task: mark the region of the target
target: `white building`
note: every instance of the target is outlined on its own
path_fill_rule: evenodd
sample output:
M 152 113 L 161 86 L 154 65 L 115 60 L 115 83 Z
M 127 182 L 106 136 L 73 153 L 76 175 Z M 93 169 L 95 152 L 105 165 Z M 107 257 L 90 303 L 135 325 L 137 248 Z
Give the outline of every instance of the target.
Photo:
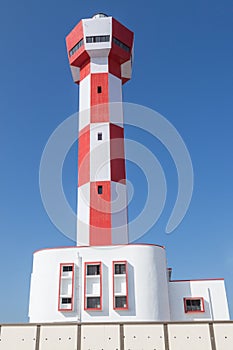
M 113 18 L 98 14 L 92 18 L 80 21 L 67 37 L 67 51 L 74 81 L 80 85 L 78 199 L 77 246 L 71 247 L 46 249 L 35 252 L 31 280 L 29 314 L 30 322 L 93 322 L 172 321 L 229 320 L 229 315 L 224 280 L 220 279 L 187 281 L 172 281 L 166 265 L 166 253 L 164 247 L 150 244 L 129 244 L 128 239 L 127 210 L 127 192 L 125 178 L 124 139 L 122 96 L 122 86 L 131 76 L 133 45 L 133 33 Z M 114 205 L 114 195 L 117 190 L 120 194 L 121 202 L 117 211 Z M 117 107 L 112 109 L 112 102 L 118 102 Z

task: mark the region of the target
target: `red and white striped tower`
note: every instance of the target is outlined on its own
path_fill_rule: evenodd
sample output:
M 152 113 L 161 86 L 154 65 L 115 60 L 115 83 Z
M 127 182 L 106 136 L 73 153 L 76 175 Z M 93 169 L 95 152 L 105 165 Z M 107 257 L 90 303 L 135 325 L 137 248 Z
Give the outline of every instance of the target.
M 80 85 L 79 112 L 79 149 L 78 172 L 78 202 L 77 245 L 88 245 L 92 246 L 101 245 L 124 244 L 128 243 L 127 208 L 127 197 L 124 146 L 124 136 L 122 98 L 122 84 L 129 80 L 131 75 L 133 40 L 133 33 L 113 18 L 102 14 L 97 14 L 93 18 L 81 20 L 66 38 L 69 61 L 74 81 Z

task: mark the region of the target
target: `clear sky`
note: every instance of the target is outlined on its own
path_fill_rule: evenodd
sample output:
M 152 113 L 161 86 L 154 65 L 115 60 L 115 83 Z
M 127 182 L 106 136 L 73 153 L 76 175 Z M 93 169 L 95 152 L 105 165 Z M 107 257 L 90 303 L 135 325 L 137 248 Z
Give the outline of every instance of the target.
M 0 198 L 1 211 L 0 218 L 0 259 L 2 275 L 0 285 L 0 322 L 27 322 L 30 277 L 33 252 L 39 248 L 70 245 L 75 244 L 64 236 L 53 226 L 42 205 L 38 183 L 40 158 L 45 145 L 50 135 L 59 124 L 78 109 L 78 88 L 72 81 L 65 48 L 65 37 L 80 19 L 90 17 L 97 12 L 104 12 L 114 17 L 135 32 L 135 56 L 132 80 L 124 86 L 124 100 L 150 107 L 163 115 L 176 127 L 186 144 L 192 159 L 195 179 L 193 197 L 187 214 L 178 228 L 170 235 L 165 234 L 165 227 L 173 207 L 177 191 L 177 174 L 172 160 L 164 147 L 157 141 L 129 128 L 125 131 L 128 138 L 136 139 L 150 149 L 158 158 L 166 175 L 168 190 L 165 208 L 157 224 L 139 241 L 166 245 L 168 265 L 173 267 L 173 279 L 191 279 L 224 277 L 231 311 L 233 311 L 233 185 L 232 139 L 233 123 L 233 4 L 231 0 L 186 0 L 168 1 L 161 0 L 109 1 L 104 0 L 94 1 L 89 0 L 49 1 L 2 1 L 0 13 L 1 52 L 0 109 L 0 141 L 1 145 Z M 77 174 L 77 145 L 74 145 L 67 157 L 63 168 L 64 189 L 71 206 L 75 209 Z M 130 206 L 130 218 L 135 216 L 145 200 L 145 177 L 135 165 L 127 161 L 127 176 L 134 186 L 135 196 Z

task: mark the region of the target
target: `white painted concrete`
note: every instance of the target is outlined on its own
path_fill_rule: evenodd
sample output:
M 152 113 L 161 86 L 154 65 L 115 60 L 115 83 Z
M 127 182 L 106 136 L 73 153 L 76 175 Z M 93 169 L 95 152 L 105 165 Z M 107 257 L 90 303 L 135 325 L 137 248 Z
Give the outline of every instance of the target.
M 169 283 L 169 292 L 171 316 L 171 320 L 178 321 L 190 321 L 213 320 L 229 320 L 228 302 L 227 301 L 224 280 L 194 280 L 192 281 L 175 281 Z M 205 312 L 184 313 L 184 297 L 200 297 L 204 298 L 204 304 Z
M 90 126 L 90 178 L 92 182 L 97 181 L 111 181 L 110 164 L 110 136 L 109 123 L 91 123 Z M 102 133 L 102 140 L 98 140 L 98 133 Z
M 90 322 L 135 321 L 158 321 L 170 319 L 168 293 L 168 284 L 166 272 L 166 258 L 165 251 L 162 247 L 150 245 L 123 245 L 121 246 L 91 247 L 76 247 L 55 249 L 38 251 L 34 254 L 33 269 L 31 280 L 30 301 L 30 305 L 29 312 L 30 322 L 43 322 L 74 321 Z M 103 266 L 103 284 L 102 289 L 103 309 L 96 311 L 84 311 L 84 262 L 101 261 Z M 76 265 L 74 309 L 72 312 L 62 312 L 58 310 L 59 271 L 60 263 L 73 263 Z M 129 310 L 113 310 L 113 279 L 112 262 L 126 260 L 128 263 L 128 296 Z M 78 312 L 78 305 L 80 305 L 80 316 Z M 77 292 L 77 288 L 80 288 L 80 293 Z

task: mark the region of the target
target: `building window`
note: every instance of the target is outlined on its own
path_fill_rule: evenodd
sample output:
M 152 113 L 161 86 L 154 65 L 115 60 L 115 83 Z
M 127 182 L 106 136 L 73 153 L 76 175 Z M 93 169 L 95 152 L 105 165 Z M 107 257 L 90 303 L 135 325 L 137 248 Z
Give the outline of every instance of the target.
M 97 94 L 102 93 L 102 87 L 101 86 L 97 86 L 97 93 L 99 93 Z
M 93 43 L 108 42 L 110 41 L 110 35 L 103 35 L 99 36 L 87 36 L 86 39 L 86 43 Z
M 114 266 L 115 269 L 114 273 L 117 274 L 125 274 L 126 272 L 126 264 L 124 263 L 119 263 L 121 264 L 115 263 Z
M 71 304 L 72 299 L 70 298 L 62 298 L 62 304 Z
M 74 263 L 61 263 L 60 266 L 59 288 L 58 303 L 58 311 L 67 312 L 73 311 L 74 307 L 74 273 L 75 267 Z
M 100 297 L 87 297 L 87 309 L 99 309 L 100 307 Z
M 128 52 L 130 52 L 130 47 L 129 47 L 118 39 L 114 37 L 113 36 L 113 41 L 114 43 L 125 51 Z
M 184 305 L 185 313 L 200 312 L 204 312 L 204 300 L 201 296 L 200 298 L 184 298 Z
M 91 276 L 96 275 L 100 275 L 100 265 L 98 264 L 94 265 L 87 265 L 87 275 Z
M 69 266 L 63 266 L 63 272 L 68 272 L 73 271 L 73 266 L 71 265 Z
M 127 300 L 126 296 L 116 296 L 115 299 L 115 308 L 126 308 L 127 306 Z
M 113 264 L 113 306 L 114 310 L 127 310 L 128 308 L 128 265 L 126 261 L 114 261 Z
M 98 185 L 98 193 L 100 196 L 103 192 L 103 186 L 102 185 Z
M 100 311 L 102 308 L 102 263 L 100 262 L 86 262 L 85 265 L 84 289 L 84 310 L 88 311 L 91 310 L 96 310 Z
M 97 135 L 97 139 L 100 140 L 102 140 L 102 133 L 100 131 Z
M 82 39 L 69 51 L 69 55 L 71 56 L 74 55 L 74 54 L 84 43 L 83 39 Z

